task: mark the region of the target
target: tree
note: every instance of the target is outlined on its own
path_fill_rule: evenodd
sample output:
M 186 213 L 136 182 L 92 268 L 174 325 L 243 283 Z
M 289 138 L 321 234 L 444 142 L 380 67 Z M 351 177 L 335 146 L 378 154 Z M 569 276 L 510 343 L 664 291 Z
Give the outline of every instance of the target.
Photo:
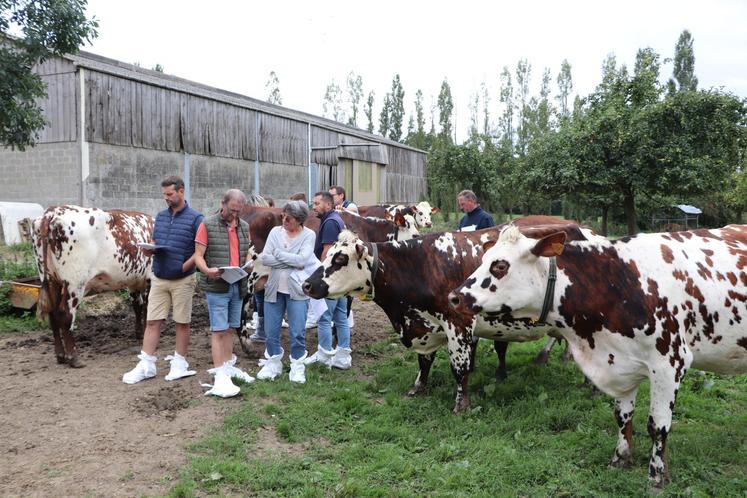
M 156 63 L 154 67 L 151 69 L 154 71 L 162 73 L 164 72 L 164 67 L 160 63 Z
M 351 71 L 348 75 L 347 80 L 347 86 L 351 112 L 348 123 L 353 126 L 357 126 L 358 113 L 360 101 L 363 95 L 362 81 L 362 77 Z
M 680 91 L 695 91 L 697 88 L 698 80 L 694 72 L 694 67 L 695 61 L 692 36 L 688 30 L 685 30 L 681 33 L 675 48 L 673 76 L 668 83 L 668 89 L 670 94 Z
M 519 156 L 525 155 L 526 153 L 530 136 L 529 131 L 530 126 L 529 122 L 530 118 L 529 93 L 529 86 L 531 75 L 531 66 L 526 59 L 521 59 L 517 64 L 516 73 L 516 81 L 518 93 L 518 100 L 515 104 L 518 111 L 518 122 L 516 130 L 517 139 L 516 140 L 516 151 Z
M 383 103 L 379 118 L 379 134 L 386 138 L 390 128 L 391 104 L 391 96 L 388 92 L 387 94 L 385 94 Z
M 411 146 L 421 149 L 426 149 L 427 145 L 425 127 L 425 122 L 423 102 L 423 94 L 421 90 L 417 90 L 414 103 L 415 111 L 415 116 L 410 115 L 410 122 L 408 125 L 408 135 L 405 143 Z
M 483 109 L 482 115 L 483 119 L 483 135 L 487 137 L 491 135 L 490 124 L 490 113 L 489 109 L 490 103 L 490 98 L 488 88 L 484 80 L 481 84 L 481 94 Z
M 442 83 L 438 98 L 439 119 L 440 129 L 439 137 L 442 142 L 447 143 L 453 143 L 452 134 L 453 130 L 452 119 L 452 115 L 454 106 L 450 87 L 447 80 L 445 78 Z
M 342 92 L 339 86 L 333 79 L 332 82 L 328 85 L 324 96 L 323 107 L 323 113 L 324 117 L 331 118 L 339 122 L 345 122 L 345 117 L 342 102 Z
M 513 116 L 514 112 L 513 87 L 511 74 L 507 67 L 504 66 L 500 78 L 501 82 L 500 97 L 500 101 L 503 105 L 503 111 L 499 120 L 500 139 L 503 147 L 513 149 L 514 137 Z
M 370 91 L 367 98 L 366 105 L 364 107 L 364 112 L 368 121 L 367 130 L 369 133 L 373 133 L 374 129 L 373 118 L 373 108 L 375 97 L 374 91 Z
M 570 117 L 571 111 L 568 104 L 568 99 L 573 89 L 570 63 L 564 59 L 561 65 L 561 70 L 557 77 L 557 83 L 559 92 L 556 98 L 559 108 L 559 117 L 561 121 L 566 120 Z
M 282 98 L 280 94 L 279 83 L 279 78 L 274 70 L 269 73 L 268 81 L 265 86 L 265 89 L 268 94 L 267 102 L 273 104 L 282 105 Z
M 396 74 L 392 82 L 392 86 L 390 96 L 389 121 L 389 138 L 396 141 L 400 141 L 403 133 L 403 124 L 405 112 L 404 109 L 404 97 L 405 93 L 401 83 L 399 74 Z
M 81 44 L 96 38 L 98 23 L 95 18 L 87 19 L 85 15 L 86 0 L 0 0 L 0 144 L 21 150 L 34 145 L 39 136 L 39 132 L 46 124 L 43 113 L 35 101 L 46 97 L 46 86 L 39 75 L 32 71 L 33 66 L 43 62 L 51 57 L 77 53 Z M 22 32 L 22 38 L 18 39 L 9 37 L 11 31 Z

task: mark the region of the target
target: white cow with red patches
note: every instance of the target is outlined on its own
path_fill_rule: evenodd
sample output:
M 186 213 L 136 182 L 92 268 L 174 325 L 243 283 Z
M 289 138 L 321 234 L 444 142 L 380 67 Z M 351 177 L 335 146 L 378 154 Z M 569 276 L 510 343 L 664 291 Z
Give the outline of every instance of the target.
M 113 210 L 108 211 L 71 205 L 49 207 L 42 216 L 33 221 L 33 247 L 42 285 L 38 307 L 41 318 L 48 314 L 54 337 L 55 351 L 58 363 L 66 363 L 73 367 L 84 366 L 78 357 L 71 331 L 74 327 L 77 309 L 86 294 L 128 288 L 132 294 L 137 323 L 136 335 L 141 337 L 144 318 L 146 292 L 151 275 L 151 258 L 144 255 L 137 247 L 137 243 L 151 241 L 153 218 L 143 213 Z
M 666 440 L 671 428 L 673 407 L 680 384 L 689 367 L 729 374 L 747 372 L 747 225 L 731 225 L 721 229 L 640 235 L 615 241 L 597 240 L 567 242 L 565 233 L 551 234 L 538 241 L 524 237 L 516 227 L 507 228 L 492 247 L 486 245 L 482 263 L 461 286 L 452 293 L 450 300 L 457 310 L 512 320 L 536 319 L 548 300 L 547 322 L 553 324 L 568 342 L 575 360 L 596 386 L 616 399 L 615 413 L 619 427 L 619 438 L 611 464 L 619 468 L 632 464 L 632 422 L 637 390 L 644 379 L 650 379 L 651 389 L 648 430 L 653 442 L 648 474 L 656 486 L 663 486 L 668 480 L 666 457 Z M 557 282 L 553 292 L 547 279 L 553 264 L 557 264 Z

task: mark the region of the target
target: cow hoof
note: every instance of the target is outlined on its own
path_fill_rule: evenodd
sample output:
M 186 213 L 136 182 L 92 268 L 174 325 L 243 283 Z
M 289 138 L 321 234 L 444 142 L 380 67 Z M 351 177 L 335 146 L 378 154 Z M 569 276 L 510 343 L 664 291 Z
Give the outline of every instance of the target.
M 423 394 L 426 392 L 426 386 L 416 385 L 407 392 L 407 397 L 412 397 Z
M 66 364 L 67 362 L 67 358 L 63 355 L 56 355 L 56 359 L 58 364 Z
M 463 413 L 469 410 L 470 406 L 467 402 L 467 404 L 462 403 L 458 403 L 454 408 L 452 413 L 455 415 L 458 415 Z
M 251 341 L 246 337 L 240 337 L 239 341 L 242 351 L 246 354 L 250 354 L 251 350 Z
M 85 365 L 76 355 L 75 357 L 69 358 L 67 362 L 70 367 L 73 368 L 81 368 L 85 367 Z
M 615 455 L 609 465 L 609 468 L 616 469 L 627 469 L 632 467 L 632 456 L 629 455 L 625 457 L 620 457 Z
M 497 370 L 495 374 L 495 378 L 497 382 L 503 381 L 507 379 L 507 373 L 504 371 L 499 371 Z

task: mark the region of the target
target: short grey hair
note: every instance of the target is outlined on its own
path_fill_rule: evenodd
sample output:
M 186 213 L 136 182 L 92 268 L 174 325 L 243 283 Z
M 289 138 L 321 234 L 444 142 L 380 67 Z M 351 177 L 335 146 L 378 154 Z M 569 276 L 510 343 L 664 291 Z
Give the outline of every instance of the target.
M 232 199 L 240 201 L 242 204 L 246 204 L 247 200 L 245 194 L 241 190 L 237 189 L 230 189 L 225 192 L 223 199 L 223 203 L 227 203 Z
M 470 190 L 462 190 L 457 196 L 457 198 L 465 198 L 466 200 L 470 200 L 474 202 L 477 202 L 477 198 L 474 192 Z
M 304 202 L 296 200 L 290 200 L 283 208 L 283 214 L 291 216 L 297 220 L 298 220 L 301 225 L 305 222 L 309 215 L 309 208 Z

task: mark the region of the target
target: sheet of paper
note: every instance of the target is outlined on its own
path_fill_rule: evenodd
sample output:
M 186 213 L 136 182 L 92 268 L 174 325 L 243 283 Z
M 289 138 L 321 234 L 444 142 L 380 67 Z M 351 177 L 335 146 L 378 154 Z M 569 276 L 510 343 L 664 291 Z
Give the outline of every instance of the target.
M 157 250 L 162 249 L 166 246 L 158 245 L 151 243 L 140 242 L 135 245 L 140 248 L 150 250 Z
M 221 278 L 223 278 L 227 283 L 231 284 L 247 276 L 248 274 L 242 267 L 234 266 L 228 266 L 224 267 L 220 267 L 219 269 L 222 270 Z

